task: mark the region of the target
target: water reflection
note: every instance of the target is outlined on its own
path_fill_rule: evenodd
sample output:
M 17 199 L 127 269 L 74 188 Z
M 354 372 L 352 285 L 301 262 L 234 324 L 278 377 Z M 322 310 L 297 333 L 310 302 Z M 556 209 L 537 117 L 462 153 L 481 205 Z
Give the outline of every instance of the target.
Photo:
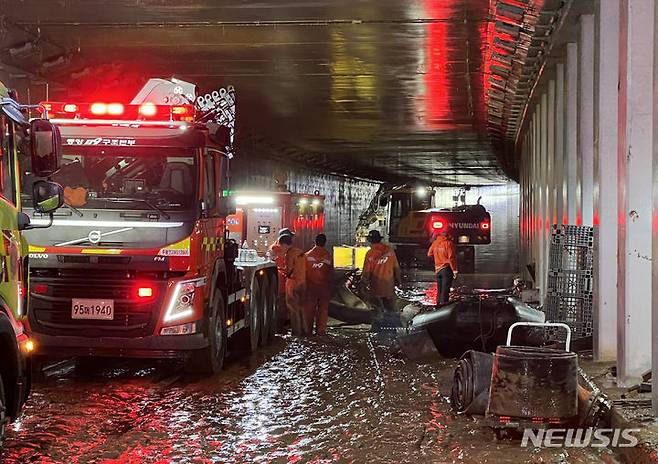
M 10 429 L 3 462 L 78 463 L 149 463 L 356 462 L 398 463 L 405 462 L 563 462 L 564 450 L 546 450 L 532 454 L 512 442 L 495 442 L 491 431 L 477 421 L 452 415 L 448 400 L 454 361 L 438 359 L 428 364 L 414 364 L 404 359 L 393 342 L 359 330 L 333 329 L 329 337 L 305 340 L 290 337 L 278 340 L 277 345 L 254 357 L 236 356 L 221 376 L 210 378 L 187 378 L 164 363 L 145 368 L 139 363 L 120 361 L 84 374 L 65 371 L 37 385 L 22 419 Z M 568 451 L 574 462 L 599 462 L 600 455 L 588 450 Z

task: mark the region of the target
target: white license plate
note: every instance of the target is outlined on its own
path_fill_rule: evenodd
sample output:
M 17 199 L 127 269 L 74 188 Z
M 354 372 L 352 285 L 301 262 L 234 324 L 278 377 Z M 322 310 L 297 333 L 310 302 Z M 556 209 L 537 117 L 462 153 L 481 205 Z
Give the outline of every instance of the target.
M 114 316 L 114 300 L 86 299 L 72 299 L 71 319 L 78 319 L 109 320 L 113 320 Z

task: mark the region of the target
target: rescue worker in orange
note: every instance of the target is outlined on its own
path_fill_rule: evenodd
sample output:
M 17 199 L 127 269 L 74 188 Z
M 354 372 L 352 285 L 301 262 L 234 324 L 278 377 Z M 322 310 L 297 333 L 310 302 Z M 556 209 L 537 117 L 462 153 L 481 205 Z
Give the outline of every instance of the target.
M 304 301 L 306 294 L 306 265 L 303 251 L 298 248 L 292 246 L 293 235 L 282 235 L 278 241 L 285 253 L 285 301 L 289 312 L 291 328 L 293 335 L 301 336 L 306 334 L 307 326 L 304 309 Z
M 279 241 L 282 236 L 287 235 L 294 236 L 294 232 L 287 228 L 282 228 L 279 232 L 277 241 L 270 247 L 269 254 L 269 258 L 277 265 L 278 281 L 277 304 L 278 324 L 280 329 L 284 327 L 286 322 L 289 318 L 289 312 L 286 306 L 285 297 L 285 286 L 286 276 L 285 255 L 286 251 Z
M 400 267 L 394 250 L 390 247 L 382 243 L 382 237 L 378 230 L 371 230 L 366 237 L 371 244 L 370 250 L 366 253 L 363 272 L 361 280 L 362 284 L 369 288 L 371 295 L 379 301 L 384 310 L 390 313 L 396 311 L 395 301 L 396 302 L 395 286 L 400 283 L 401 279 Z
M 435 268 L 437 287 L 437 306 L 448 303 L 451 286 L 458 272 L 456 261 L 456 251 L 455 246 L 450 238 L 447 228 L 445 228 L 434 235 L 434 240 L 427 253 L 428 257 L 433 257 Z
M 318 234 L 315 239 L 315 246 L 305 254 L 306 265 L 307 290 L 306 295 L 305 308 L 307 327 L 307 334 L 312 335 L 314 323 L 315 325 L 316 335 L 325 335 L 328 318 L 328 311 L 332 290 L 332 284 L 331 279 L 333 266 L 330 253 L 325 248 L 327 238 L 325 234 Z

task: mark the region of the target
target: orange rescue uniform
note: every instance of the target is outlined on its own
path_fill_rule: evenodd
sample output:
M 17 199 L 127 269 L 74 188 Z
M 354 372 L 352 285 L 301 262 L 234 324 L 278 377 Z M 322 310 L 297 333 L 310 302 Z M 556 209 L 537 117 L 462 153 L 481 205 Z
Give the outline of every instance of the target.
M 278 273 L 278 294 L 285 294 L 285 248 L 276 241 L 270 248 L 270 257 L 277 267 Z
M 433 257 L 435 266 L 435 272 L 437 273 L 446 268 L 446 267 L 450 267 L 453 273 L 457 272 L 455 245 L 451 240 L 444 236 L 438 236 L 429 249 L 427 253 L 428 257 Z
M 372 291 L 372 295 L 379 298 L 391 298 L 395 297 L 395 284 L 400 281 L 400 267 L 394 250 L 388 246 L 381 243 L 376 243 L 371 246 L 370 250 L 366 253 L 362 278 L 369 284 Z
M 291 327 L 293 335 L 306 335 L 307 327 L 304 308 L 304 302 L 306 290 L 306 268 L 305 259 L 303 251 L 295 247 L 290 247 L 285 254 L 285 274 L 286 278 L 285 285 L 285 294 L 286 304 L 290 314 Z
M 326 331 L 328 316 L 328 311 L 332 290 L 331 275 L 332 267 L 331 254 L 323 247 L 315 246 L 305 254 L 306 264 L 306 277 L 307 287 L 305 304 L 305 308 L 307 327 L 307 333 L 312 335 L 314 322 L 315 322 L 317 335 L 324 335 Z

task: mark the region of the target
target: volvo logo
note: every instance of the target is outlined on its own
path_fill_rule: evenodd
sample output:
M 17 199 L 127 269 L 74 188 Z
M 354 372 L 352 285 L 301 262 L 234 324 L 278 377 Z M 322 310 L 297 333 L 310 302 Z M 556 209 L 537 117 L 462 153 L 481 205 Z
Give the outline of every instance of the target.
M 48 259 L 49 255 L 46 253 L 29 253 L 29 258 L 32 259 Z
M 90 243 L 95 244 L 99 243 L 102 237 L 101 231 L 97 230 L 92 230 L 88 235 L 88 239 Z

